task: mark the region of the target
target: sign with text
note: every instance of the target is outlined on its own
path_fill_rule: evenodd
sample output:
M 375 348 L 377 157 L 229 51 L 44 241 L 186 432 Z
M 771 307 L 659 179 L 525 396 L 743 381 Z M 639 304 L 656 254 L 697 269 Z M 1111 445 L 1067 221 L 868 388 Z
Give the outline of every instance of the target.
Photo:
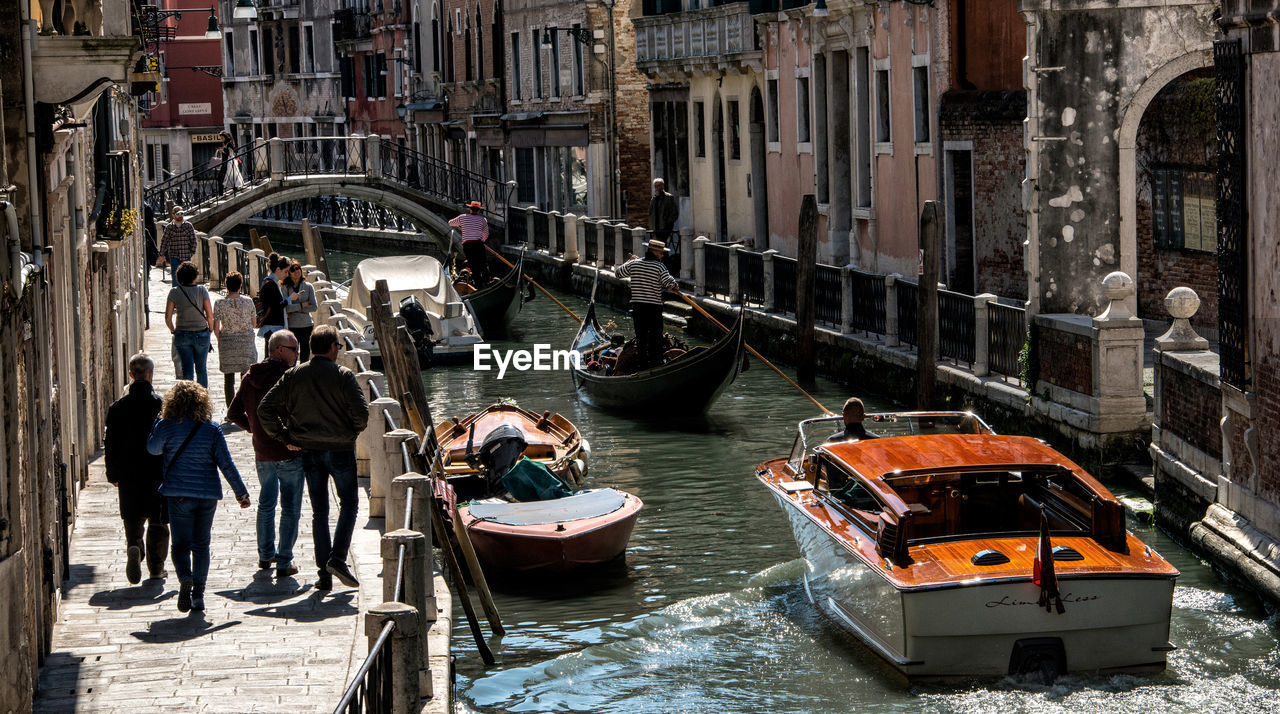
M 209 102 L 204 102 L 200 103 L 178 103 L 178 115 L 199 115 L 212 113 L 212 104 Z
M 216 143 L 222 139 L 218 133 L 200 133 L 200 134 L 191 134 L 191 143 Z

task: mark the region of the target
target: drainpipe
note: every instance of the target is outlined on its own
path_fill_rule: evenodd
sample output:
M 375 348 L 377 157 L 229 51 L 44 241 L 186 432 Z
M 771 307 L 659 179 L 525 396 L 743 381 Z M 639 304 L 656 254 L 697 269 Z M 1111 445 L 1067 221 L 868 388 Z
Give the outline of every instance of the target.
M 604 0 L 608 12 L 609 62 L 608 62 L 610 89 L 610 110 L 609 127 L 611 140 L 610 153 L 610 161 L 614 184 L 611 199 L 612 206 L 611 215 L 615 219 L 622 218 L 622 204 L 621 197 L 622 191 L 620 165 L 618 150 L 617 110 L 616 97 L 617 93 L 616 80 L 616 56 L 614 14 L 614 7 L 617 0 Z
M 73 141 L 74 170 L 72 173 L 73 179 L 70 186 L 73 221 L 74 242 L 71 249 L 72 263 L 71 269 L 72 299 L 76 302 L 71 312 L 74 329 L 73 342 L 76 357 L 73 361 L 75 368 L 75 379 L 79 404 L 77 411 L 77 444 L 84 445 L 89 443 L 87 414 L 88 410 L 87 385 L 84 377 L 82 339 L 81 329 L 82 325 L 79 304 L 81 292 L 81 273 L 78 262 L 79 256 L 78 250 L 81 243 L 87 243 L 87 228 L 81 191 L 82 183 L 85 179 L 83 172 L 85 165 L 83 154 L 82 141 Z M 77 467 L 77 477 L 81 477 L 80 462 L 79 458 L 76 463 Z M 83 456 L 83 448 L 78 456 Z
M 5 213 L 11 277 L 11 283 L 15 292 L 20 296 L 22 291 L 21 284 L 22 271 L 20 235 L 16 207 L 8 201 L 0 201 L 0 209 Z
M 24 87 L 27 99 L 25 103 L 26 135 L 28 167 L 28 199 L 30 212 L 32 245 L 31 250 L 37 271 L 43 268 L 43 229 L 38 198 L 41 195 L 35 141 L 34 87 L 32 65 L 32 39 L 34 22 L 30 17 L 30 3 L 19 3 L 23 28 L 22 41 L 24 68 Z

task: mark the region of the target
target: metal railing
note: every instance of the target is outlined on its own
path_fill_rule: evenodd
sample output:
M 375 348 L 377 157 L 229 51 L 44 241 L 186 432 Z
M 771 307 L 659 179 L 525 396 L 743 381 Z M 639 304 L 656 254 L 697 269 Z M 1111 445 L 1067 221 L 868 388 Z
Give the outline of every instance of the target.
M 741 296 L 746 303 L 761 305 L 765 302 L 764 267 L 763 254 L 751 251 L 739 250 L 737 253 L 738 285 Z
M 796 313 L 796 271 L 797 261 L 793 258 L 775 255 L 773 259 L 775 296 L 775 310 L 784 313 Z
M 527 243 L 529 239 L 527 235 L 526 216 L 528 212 L 527 208 L 516 206 L 511 206 L 508 211 L 508 219 L 510 223 L 507 227 L 507 233 L 510 243 L 519 244 Z
M 166 215 L 169 203 L 183 206 L 190 212 L 191 208 L 221 196 L 233 196 L 249 189 L 259 180 L 270 173 L 269 159 L 264 141 L 256 145 L 246 145 L 235 150 L 232 158 L 225 162 L 218 161 L 195 168 L 145 189 L 143 200 L 155 210 L 158 217 Z M 244 180 L 241 186 L 227 186 L 224 177 L 231 161 L 236 161 Z M 259 175 L 256 164 L 260 161 L 266 165 L 266 171 Z
M 886 319 L 887 291 L 884 276 L 851 270 L 852 282 L 852 314 L 849 321 L 853 329 L 869 333 L 882 334 L 886 332 Z
M 551 221 L 550 215 L 542 212 L 536 212 L 533 216 L 533 241 L 535 248 L 546 250 L 549 243 L 549 225 Z
M 843 306 L 843 288 L 840 268 L 818 263 L 815 267 L 814 285 L 815 291 L 815 317 L 819 321 L 834 325 L 841 325 Z
M 987 306 L 988 312 L 988 351 L 989 369 L 993 372 L 1017 378 L 1021 375 L 1020 355 L 1027 338 L 1026 310 L 990 301 Z
M 975 316 L 974 297 L 945 290 L 938 290 L 939 353 L 941 357 L 972 364 L 975 358 Z
M 918 299 L 918 287 L 916 283 L 900 279 L 894 282 L 897 295 L 898 336 L 901 342 L 913 345 L 918 345 L 917 329 Z
M 585 259 L 588 263 L 593 263 L 597 260 L 598 254 L 598 238 L 599 226 L 596 222 L 584 221 L 579 224 L 580 237 L 583 245 L 582 254 Z
M 392 669 L 390 640 L 395 627 L 395 621 L 388 621 L 383 627 L 369 654 L 353 678 L 334 712 L 386 712 L 391 710 Z
M 730 300 L 736 300 L 737 296 L 731 295 L 730 287 L 730 270 L 729 261 L 731 252 L 729 244 L 707 243 L 705 247 L 705 289 L 708 294 L 718 295 Z
M 505 212 L 514 184 L 505 185 L 476 172 L 452 165 L 441 159 L 423 154 L 388 139 L 382 139 L 380 148 L 382 178 L 400 182 L 409 188 L 461 207 L 471 201 L 479 201 L 483 206 L 482 213 L 489 221 L 505 225 Z
M 599 227 L 602 238 L 600 256 L 600 262 L 603 267 L 612 268 L 616 262 L 616 253 L 618 237 L 618 232 L 616 226 L 605 223 L 601 223 Z

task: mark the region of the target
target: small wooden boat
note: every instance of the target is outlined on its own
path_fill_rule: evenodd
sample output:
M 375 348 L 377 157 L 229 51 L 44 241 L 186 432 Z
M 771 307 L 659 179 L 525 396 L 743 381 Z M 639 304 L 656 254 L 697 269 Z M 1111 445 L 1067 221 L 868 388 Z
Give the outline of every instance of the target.
M 469 534 L 479 559 L 484 566 L 502 571 L 527 571 L 560 572 L 581 567 L 609 563 L 623 556 L 626 546 L 643 503 L 634 495 L 606 488 L 585 491 L 560 499 L 519 503 L 497 502 L 475 502 L 459 507 L 459 517 Z
M 996 435 L 972 414 L 952 413 L 872 414 L 864 424 L 875 439 L 831 442 L 840 418 L 803 421 L 790 456 L 760 463 L 757 475 L 783 508 L 806 560 L 804 583 L 807 597 L 827 615 L 906 676 L 1037 674 L 1047 679 L 1067 671 L 1151 671 L 1165 668 L 1176 569 L 1125 528 L 1125 506 L 1080 467 L 1036 438 Z
M 491 339 L 505 335 L 508 327 L 520 310 L 525 301 L 523 297 L 523 253 L 508 273 L 499 280 L 474 292 L 463 296 L 463 300 L 469 305 L 485 339 Z
M 527 445 L 523 456 L 542 463 L 568 484 L 580 484 L 587 474 L 590 445 L 580 434 L 578 428 L 561 415 L 545 411 L 540 415 L 510 403 L 496 403 L 462 419 L 443 421 L 436 426 L 436 438 L 441 447 L 445 474 L 461 499 L 466 500 L 480 495 L 484 485 L 479 480 L 479 469 L 467 461 L 467 448 L 475 433 L 482 438 L 503 425 L 512 425 L 521 432 Z
M 744 313 L 740 311 L 730 331 L 710 347 L 696 346 L 683 355 L 662 365 L 630 374 L 615 376 L 594 372 L 584 367 L 611 345 L 610 336 L 598 322 L 593 300 L 571 347 L 581 355 L 581 365 L 571 369 L 575 389 L 583 401 L 594 406 L 633 413 L 699 414 L 705 412 L 737 375 L 742 366 L 744 349 L 743 328 Z

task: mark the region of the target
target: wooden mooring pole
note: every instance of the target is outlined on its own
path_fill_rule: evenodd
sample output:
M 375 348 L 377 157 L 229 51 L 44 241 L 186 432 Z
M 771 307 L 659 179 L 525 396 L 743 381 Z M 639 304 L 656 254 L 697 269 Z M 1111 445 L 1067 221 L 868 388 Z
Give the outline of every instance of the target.
M 938 202 L 931 200 L 924 203 L 920 219 L 920 242 L 923 253 L 923 271 L 920 276 L 917 298 L 917 386 L 916 405 L 919 410 L 935 409 L 936 367 L 938 356 L 939 323 L 938 318 L 938 287 L 941 241 L 941 216 Z
M 807 386 L 813 386 L 815 382 L 814 338 L 815 334 L 815 288 L 817 249 L 817 224 L 818 214 L 815 196 L 807 193 L 803 198 L 799 222 L 796 274 L 797 354 L 797 382 Z

